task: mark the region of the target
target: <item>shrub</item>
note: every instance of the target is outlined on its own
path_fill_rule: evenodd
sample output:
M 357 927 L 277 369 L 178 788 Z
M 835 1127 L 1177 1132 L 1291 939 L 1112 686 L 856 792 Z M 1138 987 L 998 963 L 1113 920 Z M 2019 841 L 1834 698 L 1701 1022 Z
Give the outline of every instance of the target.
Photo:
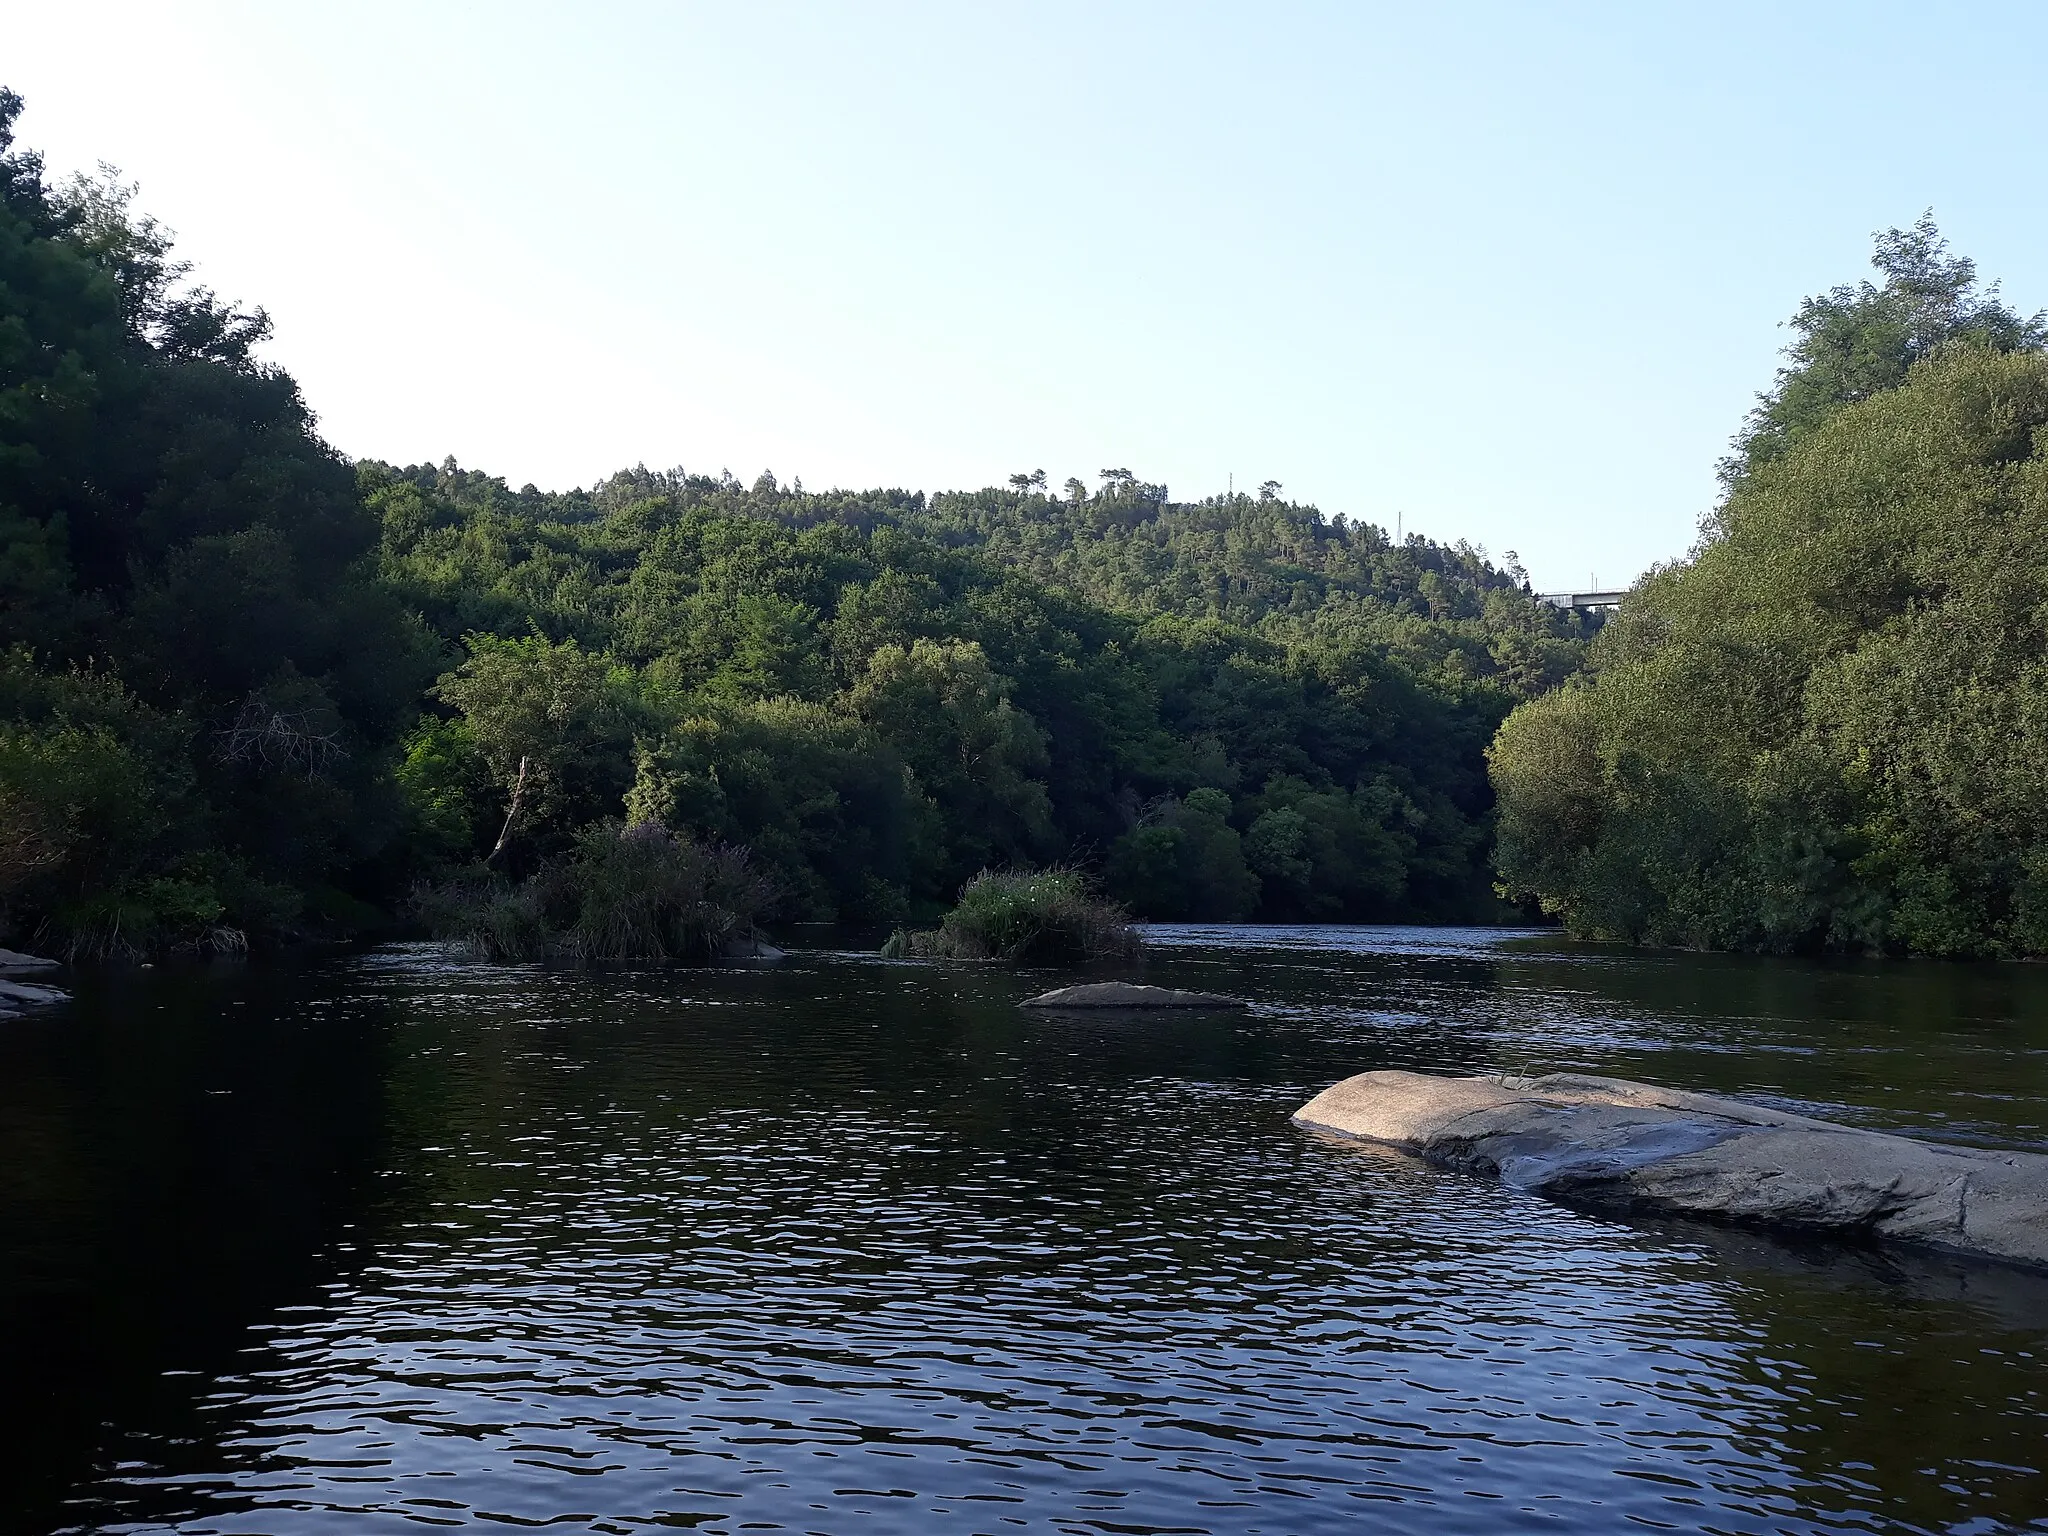
M 629 826 L 606 820 L 583 829 L 570 855 L 547 863 L 528 880 L 517 883 L 486 873 L 418 890 L 413 909 L 435 936 L 461 942 L 480 955 L 493 960 L 574 959 L 714 959 L 734 939 L 751 937 L 774 895 L 770 881 L 752 869 L 747 850 L 728 844 L 699 844 L 650 821 Z
M 1080 962 L 1135 957 L 1141 943 L 1123 908 L 1098 897 L 1080 871 L 1061 868 L 1037 872 L 983 870 L 965 885 L 956 906 L 933 931 L 893 934 L 883 953 L 931 958 L 996 959 L 1014 962 Z
M 411 898 L 414 912 L 436 938 L 458 941 L 482 958 L 498 961 L 537 960 L 553 953 L 554 943 L 543 907 L 543 894 L 539 877 L 520 883 L 485 875 L 419 887 Z
M 648 821 L 622 828 L 609 821 L 586 829 L 565 872 L 576 911 L 566 937 L 566 947 L 580 958 L 714 958 L 735 938 L 751 937 L 773 894 L 769 882 L 752 869 L 746 849 L 726 844 L 699 844 Z

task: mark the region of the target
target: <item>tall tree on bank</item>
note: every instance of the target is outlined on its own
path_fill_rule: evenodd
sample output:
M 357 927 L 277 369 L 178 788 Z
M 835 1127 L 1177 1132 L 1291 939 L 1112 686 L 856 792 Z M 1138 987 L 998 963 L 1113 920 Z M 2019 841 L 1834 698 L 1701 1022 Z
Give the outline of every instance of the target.
M 0 656 L 0 817 L 42 852 L 29 869 L 1 873 L 0 903 L 15 930 L 82 953 L 116 953 L 182 939 L 235 943 L 248 928 L 293 928 L 346 901 L 333 883 L 376 855 L 402 816 L 384 761 L 433 664 L 434 646 L 375 579 L 376 522 L 363 510 L 348 465 L 319 440 L 293 380 L 255 355 L 269 322 L 189 283 L 163 229 L 131 213 L 129 192 L 112 172 L 51 188 L 38 157 L 13 145 L 21 98 L 0 90 Z
M 1838 949 L 1997 956 L 2048 954 L 2048 839 L 2039 812 L 2048 791 L 2048 373 L 2038 324 L 1968 296 L 1968 263 L 1946 260 L 1930 225 L 1879 242 L 1885 288 L 1841 289 L 1801 311 L 1811 325 L 1779 392 L 1738 446 L 1750 454 L 1692 560 L 1647 577 L 1594 643 L 1587 675 L 1516 710 L 1489 752 L 1500 804 L 1498 864 L 1505 891 L 1534 898 L 1581 934 L 1648 942 L 1775 951 Z

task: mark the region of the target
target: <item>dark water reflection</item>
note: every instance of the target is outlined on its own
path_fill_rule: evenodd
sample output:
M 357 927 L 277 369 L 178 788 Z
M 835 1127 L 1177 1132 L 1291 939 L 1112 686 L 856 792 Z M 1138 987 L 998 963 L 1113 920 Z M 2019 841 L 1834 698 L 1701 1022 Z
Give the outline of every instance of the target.
M 1151 978 L 1248 995 L 1253 1016 L 1116 1021 L 1031 1016 L 1013 1005 L 1046 979 L 810 952 L 778 971 L 585 975 L 494 969 L 401 949 L 290 970 L 140 976 L 89 985 L 73 1008 L 0 1035 L 0 1300 L 6 1324 L 4 1518 L 16 1530 L 373 1531 L 485 1522 L 587 1529 L 1167 1532 L 2048 1529 L 2048 1279 L 1677 1224 L 1620 1223 L 1294 1130 L 1286 1114 L 1330 1079 L 1371 1066 L 1597 1068 L 1966 1139 L 2040 1147 L 2048 1062 L 2048 974 L 2029 968 L 1823 966 L 1620 953 L 1430 930 L 1167 930 Z

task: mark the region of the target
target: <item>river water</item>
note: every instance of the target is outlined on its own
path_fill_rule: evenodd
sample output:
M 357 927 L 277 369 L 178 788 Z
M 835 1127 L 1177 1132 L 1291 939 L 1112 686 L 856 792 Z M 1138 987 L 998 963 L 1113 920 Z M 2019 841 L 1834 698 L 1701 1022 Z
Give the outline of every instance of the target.
M 13 1531 L 376 1532 L 484 1524 L 595 1531 L 996 1532 L 2048 1531 L 2048 1278 L 1690 1224 L 1609 1219 L 1291 1126 L 1288 1113 L 1334 1079 L 1368 1067 L 1608 1071 L 1977 1144 L 2048 1148 L 2048 972 L 2039 968 L 1815 963 L 1621 952 L 1476 929 L 1157 929 L 1147 979 L 1244 995 L 1246 1016 L 1095 1019 L 1021 1012 L 1017 1000 L 1065 978 L 806 950 L 778 969 L 583 973 L 486 966 L 420 946 L 304 963 L 83 978 L 74 1005 L 0 1031 L 0 1526 Z

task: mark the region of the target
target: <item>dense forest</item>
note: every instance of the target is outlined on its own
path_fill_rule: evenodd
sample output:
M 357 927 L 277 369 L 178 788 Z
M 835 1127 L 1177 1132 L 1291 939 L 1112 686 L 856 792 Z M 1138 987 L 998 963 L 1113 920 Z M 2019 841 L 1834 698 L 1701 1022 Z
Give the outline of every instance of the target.
M 2048 837 L 2037 825 L 2048 745 L 2048 322 L 2011 310 L 1926 220 L 1878 239 L 1875 276 L 1805 301 L 1782 369 L 1721 465 L 1725 492 L 1689 557 L 1648 575 L 1604 628 L 1534 600 L 1518 566 L 1287 501 L 1279 485 L 1185 502 L 1122 467 L 1053 488 L 1037 469 L 972 492 L 842 491 L 641 468 L 552 494 L 460 467 L 349 462 L 323 441 L 293 379 L 261 355 L 270 321 L 204 288 L 112 174 L 53 183 L 13 135 L 20 99 L 0 91 L 0 940 L 100 958 L 398 929 L 451 889 L 520 891 L 549 874 L 680 857 L 770 918 L 894 924 L 933 917 L 980 871 L 1075 867 L 1140 916 L 1162 919 L 1475 920 L 1541 907 L 1583 935 L 1705 947 L 2008 956 L 2048 954 Z
M 1728 492 L 1690 558 L 1648 576 L 1592 645 L 1588 672 L 1514 713 L 1491 750 L 1501 807 L 1499 865 L 1507 890 L 1532 896 L 1581 934 L 1646 942 L 1777 951 L 1845 950 L 1967 956 L 2048 955 L 2048 552 L 2048 370 L 2043 319 L 2011 311 L 1926 221 L 1878 240 L 1878 277 L 1808 300 L 1794 319 L 1788 362 L 1722 466 Z
M 1534 601 L 1514 566 L 1286 501 L 1277 486 L 1185 504 L 1122 468 L 1051 492 L 1039 471 L 969 493 L 843 492 L 636 468 L 586 490 L 542 494 L 470 469 L 347 462 L 322 440 L 293 380 L 259 355 L 270 322 L 200 286 L 116 179 L 52 181 L 12 136 L 20 99 L 0 93 L 0 936 L 93 958 L 385 929 L 436 881 L 518 881 L 632 828 L 650 828 L 748 864 L 775 918 L 893 922 L 939 910 L 979 869 L 1080 865 L 1141 915 L 1159 918 L 1438 919 L 1494 916 L 1486 744 L 1507 712 L 1573 673 L 1588 637 L 1582 620 Z

